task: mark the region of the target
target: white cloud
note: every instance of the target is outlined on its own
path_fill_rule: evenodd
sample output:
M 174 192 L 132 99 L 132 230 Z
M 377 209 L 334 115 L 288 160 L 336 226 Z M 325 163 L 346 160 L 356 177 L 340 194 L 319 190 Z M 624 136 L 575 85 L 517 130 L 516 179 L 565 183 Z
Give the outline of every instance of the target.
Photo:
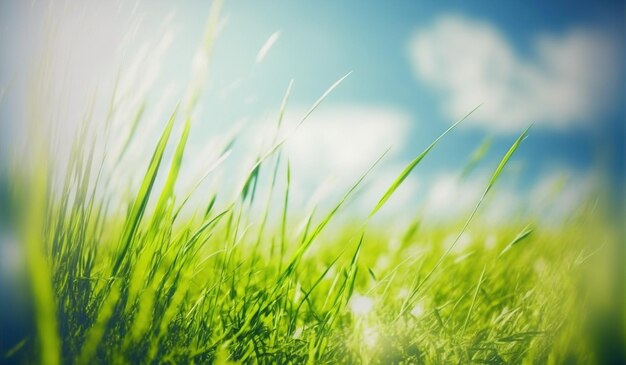
M 484 189 L 484 185 L 481 179 L 460 180 L 457 173 L 443 173 L 435 178 L 430 184 L 425 205 L 425 214 L 430 217 L 439 218 L 455 218 L 470 211 L 479 199 L 480 195 Z
M 325 170 L 322 175 L 326 176 L 331 173 L 354 175 L 359 173 L 370 164 L 375 161 L 386 148 L 393 146 L 392 155 L 403 147 L 409 125 L 409 117 L 400 111 L 387 107 L 352 105 L 343 105 L 331 107 L 323 107 L 313 113 L 288 143 L 288 154 L 295 164 L 306 166 L 307 171 L 316 170 Z
M 582 175 L 566 170 L 560 170 L 544 175 L 534 186 L 529 195 L 529 199 L 531 202 L 534 210 L 541 212 L 548 218 L 555 220 L 565 217 L 574 213 L 593 192 L 594 187 L 597 183 L 591 175 Z
M 318 212 L 325 212 L 334 205 L 371 165 L 391 146 L 390 150 L 347 202 L 342 210 L 349 210 L 351 219 L 369 212 L 404 167 L 401 161 L 403 148 L 409 140 L 412 122 L 409 114 L 392 106 L 352 104 L 325 104 L 316 109 L 297 130 L 293 129 L 309 109 L 302 107 L 287 108 L 279 136 L 275 137 L 276 129 L 276 117 L 271 113 L 257 120 L 252 120 L 238 133 L 233 153 L 220 169 L 227 171 L 224 189 L 240 187 L 247 172 L 254 164 L 255 155 L 263 155 L 269 151 L 275 142 L 288 137 L 283 149 L 282 164 L 275 187 L 274 204 L 282 206 L 282 193 L 285 187 L 285 162 L 289 160 L 291 171 L 289 199 L 290 209 L 294 212 L 308 212 L 316 205 Z M 409 177 L 382 211 L 380 215 L 401 211 L 406 208 L 417 185 L 414 177 Z M 264 166 L 256 194 L 258 201 L 266 201 L 273 172 L 273 159 L 269 159 Z
M 558 128 L 595 123 L 609 105 L 620 65 L 617 45 L 611 37 L 596 31 L 585 29 L 574 29 L 561 35 L 538 34 L 530 48 L 530 58 L 518 53 L 498 30 L 490 24 L 469 19 L 459 16 L 445 16 L 440 18 L 430 27 L 419 29 L 415 32 L 409 43 L 410 58 L 417 76 L 424 82 L 439 89 L 444 97 L 442 106 L 447 116 L 453 119 L 460 117 L 479 104 L 485 103 L 469 122 L 494 131 L 506 133 L 519 130 L 534 122 L 542 125 Z
M 543 223 L 558 223 L 574 214 L 593 191 L 595 181 L 590 174 L 560 168 L 554 171 L 543 175 L 536 180 L 522 187 L 513 185 L 510 181 L 501 181 L 488 195 L 478 213 L 478 219 L 485 219 L 489 222 L 496 223 L 505 223 L 513 219 L 528 217 L 538 218 Z M 452 220 L 468 216 L 479 200 L 486 186 L 490 176 L 490 171 L 482 171 L 467 179 L 461 179 L 455 172 L 444 172 L 434 178 L 428 185 L 424 209 L 424 216 L 435 221 L 442 220 Z
M 332 179 L 337 191 L 341 192 L 355 181 L 387 148 L 392 147 L 385 161 L 392 161 L 402 149 L 407 139 L 410 117 L 401 111 L 390 107 L 355 105 L 325 106 L 315 111 L 310 117 L 289 140 L 285 148 L 296 177 L 304 196 L 328 179 Z M 383 163 L 368 181 L 376 187 L 376 177 L 388 176 L 384 171 L 390 167 Z M 290 113 L 289 117 L 299 117 L 304 113 Z

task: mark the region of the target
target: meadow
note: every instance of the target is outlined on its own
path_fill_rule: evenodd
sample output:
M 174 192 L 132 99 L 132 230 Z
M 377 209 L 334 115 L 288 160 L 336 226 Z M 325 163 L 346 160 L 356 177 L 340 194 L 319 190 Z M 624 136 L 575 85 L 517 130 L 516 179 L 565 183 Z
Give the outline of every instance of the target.
M 289 207 L 290 166 L 281 159 L 282 139 L 257 158 L 234 200 L 218 199 L 218 190 L 192 215 L 181 218 L 180 212 L 194 191 L 184 196 L 173 195 L 190 129 L 190 119 L 179 119 L 174 111 L 145 166 L 142 181 L 132 200 L 125 201 L 125 214 L 109 214 L 105 177 L 102 173 L 103 160 L 96 159 L 86 126 L 75 142 L 65 176 L 55 180 L 43 157 L 37 160 L 27 176 L 16 171 L 7 198 L 21 218 L 34 317 L 33 332 L 3 354 L 5 360 L 28 363 L 409 363 L 598 363 L 614 349 L 598 347 L 599 334 L 591 332 L 589 315 L 601 314 L 591 306 L 604 305 L 593 290 L 584 290 L 593 261 L 605 262 L 612 245 L 597 250 L 597 241 L 613 242 L 618 236 L 593 204 L 583 206 L 556 229 L 517 220 L 503 225 L 471 224 L 480 212 L 482 197 L 465 221 L 422 227 L 419 215 L 401 233 L 367 228 L 379 210 L 441 139 L 435 140 L 401 172 L 364 222 L 342 224 L 327 235 L 321 235 L 373 169 L 366 170 L 331 210 L 306 212 L 306 225 L 298 228 Z M 283 203 L 277 206 L 255 199 L 260 170 L 271 170 L 269 188 Z M 482 196 L 490 194 L 506 164 L 529 133 L 527 129 L 504 154 Z M 460 249 L 454 249 L 470 226 L 474 237 Z M 176 145 L 170 161 L 163 160 L 167 144 Z M 175 123 L 182 123 L 182 132 L 176 141 L 171 136 Z M 339 81 L 315 103 L 307 115 L 322 103 Z M 284 191 L 274 191 L 278 178 L 286 182 Z M 611 287 L 612 271 L 599 279 Z M 166 181 L 155 190 L 155 179 L 161 173 Z M 262 214 L 249 214 L 255 204 L 263 207 Z M 273 208 L 281 219 L 267 220 Z M 288 104 L 285 95 L 279 116 Z M 442 134 L 452 133 L 456 124 Z
M 191 103 L 178 106 L 162 124 L 160 135 L 140 164 L 132 167 L 141 180 L 125 194 L 110 188 L 126 153 L 134 144 L 153 143 L 140 138 L 144 104 L 135 109 L 127 134 L 120 135 L 108 126 L 117 106 L 111 101 L 105 120 L 91 120 L 89 110 L 77 130 L 66 159 L 59 163 L 56 143 L 33 114 L 26 151 L 15 151 L 2 178 L 2 230 L 15 235 L 14 249 L 23 253 L 23 265 L 17 265 L 14 283 L 1 293 L 19 321 L 2 335 L 0 363 L 83 364 L 252 364 L 593 364 L 618 363 L 623 360 L 623 276 L 620 219 L 610 208 L 611 195 L 602 188 L 557 224 L 544 224 L 539 217 L 517 216 L 496 224 L 480 216 L 483 208 L 498 197 L 498 182 L 516 152 L 533 133 L 533 128 L 522 130 L 502 154 L 472 211 L 461 219 L 432 224 L 424 223 L 426 216 L 407 212 L 409 224 L 401 229 L 385 229 L 389 217 L 378 216 L 410 174 L 419 174 L 420 163 L 429 158 L 465 118 L 460 119 L 414 157 L 362 218 L 350 217 L 348 206 L 385 157 L 383 153 L 334 204 L 297 212 L 290 204 L 291 165 L 283 148 L 292 133 L 346 81 L 344 76 L 320 96 L 295 126 L 285 126 L 282 119 L 289 104 L 291 85 L 287 88 L 275 121 L 276 134 L 271 145 L 256 155 L 232 197 L 217 188 L 201 195 L 196 192 L 222 167 L 237 136 L 218 153 L 218 157 L 193 188 L 179 194 L 180 169 L 188 160 L 187 141 L 194 132 L 192 107 L 200 90 L 192 87 Z M 120 151 L 109 150 L 109 140 L 125 141 Z

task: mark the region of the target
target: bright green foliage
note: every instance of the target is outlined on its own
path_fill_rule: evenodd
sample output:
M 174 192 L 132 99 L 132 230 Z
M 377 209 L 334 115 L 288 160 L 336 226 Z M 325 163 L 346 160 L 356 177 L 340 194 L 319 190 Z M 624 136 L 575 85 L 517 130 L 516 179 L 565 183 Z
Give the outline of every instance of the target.
M 35 306 L 36 331 L 17 347 L 1 356 L 12 361 L 71 364 L 116 363 L 310 363 L 440 364 L 451 363 L 526 364 L 543 363 L 598 363 L 597 334 L 588 333 L 588 323 L 604 323 L 594 313 L 620 313 L 587 288 L 589 275 L 603 273 L 594 263 L 612 256 L 613 245 L 593 246 L 598 241 L 615 242 L 618 235 L 595 208 L 584 207 L 555 229 L 513 220 L 497 226 L 475 219 L 488 192 L 497 199 L 496 183 L 529 130 L 523 132 L 501 159 L 475 208 L 466 220 L 435 226 L 420 225 L 420 216 L 402 232 L 382 229 L 372 217 L 441 139 L 459 123 L 452 126 L 405 168 L 373 209 L 367 221 L 328 228 L 380 159 L 355 182 L 332 209 L 318 217 L 315 209 L 307 213 L 302 232 L 295 227 L 300 216 L 289 208 L 291 169 L 280 150 L 286 139 L 275 138 L 269 152 L 259 156 L 244 180 L 239 194 L 231 200 L 216 191 L 199 204 L 202 210 L 190 216 L 179 214 L 197 185 L 177 205 L 176 186 L 192 124 L 187 117 L 167 170 L 166 152 L 177 123 L 177 112 L 173 112 L 147 163 L 142 182 L 124 214 L 109 211 L 109 193 L 99 173 L 93 178 L 93 166 L 103 166 L 95 158 L 86 134 L 80 134 L 62 186 L 54 192 L 52 171 L 39 167 L 32 186 L 34 198 L 26 200 L 27 192 L 14 189 L 15 202 L 29 201 L 24 228 Z M 265 185 L 271 192 L 260 216 L 252 213 L 255 188 Z M 270 184 L 257 186 L 262 166 L 274 162 Z M 456 247 L 473 220 L 472 241 L 465 247 Z M 315 103 L 299 125 L 343 79 L 345 75 Z M 277 129 L 281 123 L 291 84 L 280 108 Z M 205 178 L 229 155 L 227 147 Z M 280 205 L 274 208 L 272 193 L 279 196 Z M 285 191 L 276 189 L 283 178 Z M 163 185 L 154 183 L 164 173 Z M 278 220 L 268 219 L 274 209 Z M 17 171 L 13 184 L 20 181 Z

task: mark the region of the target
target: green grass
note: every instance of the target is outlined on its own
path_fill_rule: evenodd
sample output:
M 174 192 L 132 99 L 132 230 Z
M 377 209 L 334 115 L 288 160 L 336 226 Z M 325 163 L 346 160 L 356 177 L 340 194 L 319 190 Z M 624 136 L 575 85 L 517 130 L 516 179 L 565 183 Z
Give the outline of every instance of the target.
M 30 186 L 26 247 L 33 291 L 37 330 L 19 350 L 9 354 L 11 358 L 48 363 L 203 363 L 207 362 L 316 363 L 460 363 L 564 363 L 568 358 L 581 362 L 594 362 L 593 338 L 584 334 L 578 287 L 585 265 L 579 263 L 587 238 L 610 235 L 603 225 L 584 211 L 554 231 L 527 228 L 516 222 L 504 227 L 474 226 L 475 242 L 460 252 L 452 251 L 463 232 L 467 230 L 483 199 L 464 223 L 419 228 L 420 216 L 406 232 L 389 232 L 367 228 L 367 223 L 342 226 L 323 238 L 321 234 L 371 170 L 367 170 L 329 213 L 312 215 L 304 233 L 294 231 L 288 209 L 289 184 L 281 207 L 267 203 L 261 219 L 248 214 L 254 202 L 252 187 L 264 163 L 275 162 L 271 190 L 279 178 L 289 179 L 289 167 L 270 157 L 279 152 L 280 142 L 254 165 L 238 197 L 220 208 L 212 200 L 206 212 L 180 220 L 174 190 L 190 126 L 188 118 L 168 168 L 163 158 L 177 116 L 174 112 L 153 152 L 141 184 L 125 215 L 111 215 L 97 192 L 101 183 L 90 178 L 95 161 L 75 154 L 60 194 L 50 194 L 50 176 L 37 176 Z M 369 220 L 430 149 L 432 145 L 403 171 L 372 211 Z M 485 190 L 485 197 L 527 132 L 523 133 L 501 160 Z M 268 225 L 267 211 L 282 208 L 280 222 Z M 154 183 L 159 172 L 167 175 L 164 185 L 156 192 Z M 484 243 L 490 233 L 499 237 L 490 249 Z M 157 201 L 151 211 L 146 210 L 150 199 Z M 403 237 L 392 246 L 388 242 Z
M 451 363 L 526 364 L 605 363 L 624 344 L 623 333 L 616 325 L 623 323 L 619 283 L 613 265 L 621 233 L 597 204 L 583 204 L 557 227 L 515 218 L 495 226 L 480 217 L 480 207 L 497 198 L 497 180 L 529 132 L 525 130 L 502 156 L 474 209 L 464 220 L 435 225 L 422 223 L 427 216 L 409 216 L 412 223 L 402 230 L 386 230 L 376 215 L 402 183 L 462 120 L 450 127 L 403 170 L 363 221 L 344 221 L 331 226 L 385 154 L 358 178 L 330 210 L 294 211 L 290 206 L 291 168 L 282 148 L 288 137 L 277 138 L 292 87 L 291 83 L 281 104 L 272 146 L 258 155 L 233 199 L 217 190 L 203 200 L 192 194 L 202 181 L 214 171 L 228 154 L 228 149 L 193 189 L 179 196 L 175 193 L 191 127 L 190 110 L 174 110 L 143 169 L 140 186 L 128 200 L 109 190 L 108 184 L 119 165 L 106 172 L 106 158 L 119 163 L 130 144 L 140 143 L 135 136 L 146 105 L 137 108 L 129 136 L 110 136 L 126 142 L 119 155 L 100 154 L 87 122 L 77 137 L 63 177 L 46 161 L 56 147 L 43 140 L 32 143 L 31 164 L 18 164 L 7 176 L 7 198 L 25 254 L 33 320 L 31 331 L 14 343 L 2 341 L 2 362 L 59 364 L 130 363 L 283 363 L 446 364 Z M 301 125 L 347 75 L 324 92 L 297 125 Z M 468 247 L 456 247 L 469 230 L 473 238 Z M 258 189 L 269 189 L 267 202 L 259 200 Z M 111 208 L 112 201 L 128 208 L 122 211 Z M 197 207 L 192 214 L 180 213 L 188 206 Z M 302 216 L 307 217 L 301 231 L 297 223 Z M 192 92 L 194 103 L 199 89 Z

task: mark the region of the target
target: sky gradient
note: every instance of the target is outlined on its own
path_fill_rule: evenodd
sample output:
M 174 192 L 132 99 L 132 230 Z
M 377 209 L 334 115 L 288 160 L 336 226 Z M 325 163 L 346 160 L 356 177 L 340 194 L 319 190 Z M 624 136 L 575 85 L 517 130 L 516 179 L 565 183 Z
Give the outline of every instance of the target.
M 35 1 L 32 7 L 16 2 L 1 2 L 0 83 L 8 86 L 3 109 L 3 135 L 13 133 L 24 118 L 27 84 L 43 47 L 49 23 L 56 24 L 58 42 L 52 49 L 58 85 L 72 85 L 64 103 L 79 110 L 95 86 L 104 96 L 118 70 L 128 71 L 127 83 L 139 88 L 132 96 L 145 99 L 157 126 L 165 122 L 164 117 L 185 92 L 189 80 L 207 79 L 198 103 L 190 148 L 191 170 L 206 168 L 205 151 L 214 147 L 213 138 L 228 136 L 234 129 L 242 131 L 228 164 L 233 170 L 240 169 L 259 148 L 260 136 L 268 137 L 286 87 L 294 79 L 293 91 L 288 105 L 286 125 L 292 125 L 335 80 L 352 71 L 293 138 L 287 149 L 298 182 L 295 187 L 304 201 L 329 180 L 339 187 L 349 186 L 388 146 L 391 150 L 371 186 L 380 193 L 405 165 L 452 123 L 481 103 L 481 107 L 436 149 L 405 184 L 402 210 L 423 206 L 444 216 L 471 205 L 492 169 L 520 132 L 534 122 L 533 129 L 512 162 L 501 192 L 510 206 L 544 200 L 551 186 L 564 181 L 558 206 L 567 211 L 600 179 L 604 188 L 622 195 L 624 187 L 624 4 L 616 1 L 538 2 L 462 1 L 445 2 L 409 1 L 392 2 L 226 1 L 220 13 L 214 47 L 209 61 L 198 58 L 197 49 L 205 32 L 210 2 L 119 2 L 113 5 L 71 2 L 63 9 L 50 12 L 43 2 Z M 460 177 L 473 152 L 486 140 L 492 141 L 485 156 L 468 176 Z M 148 128 L 144 140 L 153 141 L 160 128 Z M 68 112 L 68 119 L 78 119 L 82 112 Z M 194 64 L 208 65 L 204 75 Z

